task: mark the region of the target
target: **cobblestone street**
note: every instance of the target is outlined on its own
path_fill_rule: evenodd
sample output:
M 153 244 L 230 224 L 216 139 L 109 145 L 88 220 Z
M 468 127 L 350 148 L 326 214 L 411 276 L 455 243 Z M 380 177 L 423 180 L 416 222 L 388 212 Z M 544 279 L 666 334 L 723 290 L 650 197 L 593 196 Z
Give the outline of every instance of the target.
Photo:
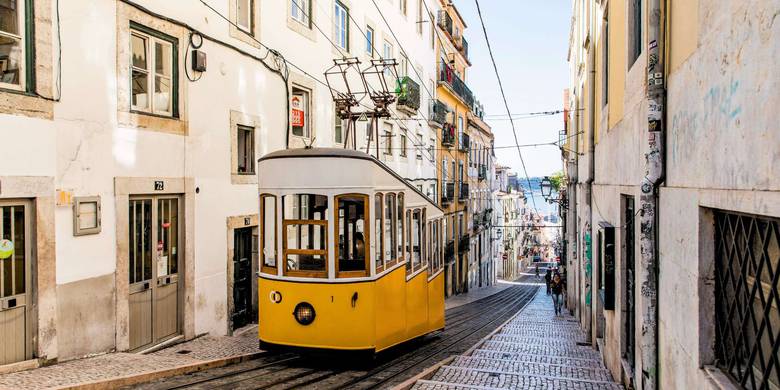
M 430 379 L 418 381 L 413 388 L 417 390 L 432 389 L 623 389 L 621 385 L 614 382 L 602 363 L 599 353 L 590 347 L 577 344 L 585 338 L 573 317 L 567 314 L 555 317 L 551 298 L 540 289 L 536 296 L 519 314 L 488 340 L 469 354 L 459 356 L 439 369 Z

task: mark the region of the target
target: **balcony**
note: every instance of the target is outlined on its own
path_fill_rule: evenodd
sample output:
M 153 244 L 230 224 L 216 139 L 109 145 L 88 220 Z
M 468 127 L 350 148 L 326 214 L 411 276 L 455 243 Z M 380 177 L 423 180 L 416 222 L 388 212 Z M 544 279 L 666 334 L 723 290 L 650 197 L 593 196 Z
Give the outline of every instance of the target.
M 459 146 L 459 150 L 465 152 L 469 150 L 470 146 L 470 137 L 468 134 L 462 133 L 460 139 Z
M 446 117 L 450 110 L 449 109 L 446 104 L 438 100 L 430 101 L 429 112 L 429 124 L 433 126 L 442 127 L 446 122 Z
M 469 184 L 462 182 L 460 182 L 459 190 L 459 196 L 458 200 L 461 202 L 466 202 L 464 201 L 468 200 L 469 194 Z
M 469 61 L 468 54 L 468 43 L 465 37 L 460 39 L 462 43 L 461 46 L 461 52 L 466 59 L 468 61 Z
M 468 234 L 464 234 L 460 239 L 458 245 L 458 252 L 468 252 L 470 249 L 470 235 Z
M 487 166 L 484 164 L 480 164 L 479 167 L 478 175 L 478 179 L 479 181 L 483 181 L 486 180 L 487 176 Z
M 420 108 L 420 85 L 409 77 L 404 77 L 397 80 L 396 91 L 398 95 L 396 106 L 398 109 L 413 114 Z
M 451 36 L 453 35 L 453 21 L 451 17 L 446 10 L 439 10 L 437 16 L 437 24 L 442 30 L 446 32 Z
M 453 68 L 443 61 L 440 63 L 439 82 L 448 86 L 464 103 L 467 107 L 472 107 L 475 101 L 473 93 L 466 85 L 464 81 L 462 81 Z
M 453 202 L 455 198 L 455 182 L 444 182 L 441 194 L 442 194 L 441 199 L 441 205 L 445 205 L 449 204 Z
M 453 124 L 444 122 L 442 129 L 442 146 L 449 148 L 455 145 L 456 140 L 455 139 L 455 127 Z

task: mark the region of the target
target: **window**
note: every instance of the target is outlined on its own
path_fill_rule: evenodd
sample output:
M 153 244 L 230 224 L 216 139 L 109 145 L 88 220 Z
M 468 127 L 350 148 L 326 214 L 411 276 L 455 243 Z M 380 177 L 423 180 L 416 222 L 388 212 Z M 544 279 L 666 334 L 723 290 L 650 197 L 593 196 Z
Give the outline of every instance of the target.
M 78 197 L 74 198 L 73 207 L 73 235 L 77 236 L 100 233 L 101 229 L 101 219 L 100 215 L 101 209 L 99 196 L 94 196 L 90 197 Z
M 394 53 L 392 44 L 386 40 L 383 43 L 383 59 L 390 59 L 394 58 Z M 393 76 L 392 72 L 389 67 L 385 69 L 384 74 L 385 78 L 392 78 Z
M 399 9 L 402 15 L 407 15 L 407 0 L 399 0 Z
M 27 55 L 25 41 L 26 40 L 25 31 L 25 6 L 27 2 L 23 0 L 8 0 L 4 1 L 0 1 L 0 88 L 20 89 L 24 87 L 25 75 L 25 69 L 27 65 Z
M 374 257 L 377 270 L 380 270 L 384 265 L 385 260 L 383 258 L 384 253 L 383 249 L 384 241 L 383 236 L 384 232 L 383 215 L 384 215 L 383 208 L 384 203 L 383 200 L 383 196 L 380 192 L 375 194 L 374 211 L 374 237 L 375 253 Z
M 398 69 L 398 77 L 401 78 L 409 76 L 408 61 L 409 63 L 408 58 L 403 54 L 402 53 L 400 63 Z
M 292 135 L 307 138 L 311 138 L 309 111 L 310 113 L 310 91 L 294 86 L 292 87 L 291 108 L 291 115 Z
M 254 128 L 246 126 L 238 125 L 237 140 L 238 145 L 237 156 L 237 174 L 255 174 L 254 143 Z
M 630 27 L 629 42 L 630 47 L 628 51 L 629 55 L 629 68 L 633 65 L 642 52 L 642 6 L 643 8 L 642 0 L 630 0 L 630 18 L 629 29 Z
M 366 53 L 371 57 L 373 57 L 374 47 L 374 30 L 371 26 L 366 26 Z
M 291 17 L 295 20 L 301 23 L 307 27 L 311 29 L 311 20 L 309 16 L 311 13 L 311 0 L 291 0 Z
M 131 81 L 132 89 L 131 106 L 133 110 L 167 116 L 177 116 L 177 102 L 178 84 L 176 75 L 177 53 L 177 41 L 173 38 L 164 34 L 133 24 L 131 36 Z
M 417 21 L 416 19 L 417 33 L 422 36 L 423 30 L 423 22 L 424 24 L 423 15 L 423 6 L 424 8 L 423 0 L 417 0 Z
M 264 194 L 260 196 L 260 231 L 262 248 L 261 251 L 261 272 L 272 274 L 277 274 L 277 241 L 276 237 L 277 223 L 276 196 L 272 195 Z
M 336 195 L 337 210 L 336 227 L 337 236 L 336 255 L 337 262 L 336 267 L 337 277 L 355 277 L 368 275 L 368 251 L 370 247 L 369 234 L 369 225 L 365 224 L 369 214 L 368 203 L 368 196 L 359 194 Z
M 322 195 L 306 194 L 292 194 L 282 196 L 283 222 L 283 244 L 284 274 L 292 276 L 317 277 L 327 277 L 327 227 L 328 198 Z
M 412 240 L 414 236 L 416 236 L 419 226 L 415 226 L 412 221 L 412 211 L 407 209 L 406 214 L 406 249 L 406 253 L 410 256 L 406 265 L 406 274 L 408 275 L 413 272 L 415 262 L 419 264 L 419 253 L 413 251 L 413 245 Z
M 423 136 L 421 133 L 417 133 L 416 138 L 418 143 L 420 144 L 416 146 L 416 157 L 419 161 L 423 159 L 423 154 L 426 150 L 424 142 Z
M 394 264 L 398 257 L 394 250 L 397 245 L 396 240 L 397 240 L 396 201 L 396 195 L 393 193 L 387 193 L 385 197 L 384 220 L 384 247 L 383 245 L 384 255 L 385 267 L 389 267 L 390 265 Z
M 334 142 L 338 144 L 344 144 L 344 119 L 340 118 L 338 109 L 336 109 L 334 115 Z
M 715 364 L 743 388 L 758 389 L 780 389 L 780 373 L 777 369 L 777 351 L 780 334 L 780 311 L 778 301 L 780 290 L 780 219 L 725 211 L 714 211 L 714 298 L 715 314 L 710 314 L 715 320 Z
M 436 28 L 435 19 L 433 15 L 433 13 L 429 12 L 430 37 L 430 43 L 431 49 L 435 49 L 436 32 Z
M 401 150 L 400 154 L 403 158 L 404 157 L 407 155 L 407 138 L 404 134 L 400 134 L 400 141 L 401 145 L 400 146 Z
M 429 157 L 431 162 L 434 162 L 436 154 L 435 151 L 436 140 L 432 138 L 430 139 L 429 150 Z
M 404 225 L 403 221 L 405 204 L 404 206 L 404 193 L 398 193 L 397 198 L 397 211 L 396 215 L 397 219 L 397 258 L 399 262 L 406 260 L 404 250 Z
M 254 0 L 236 0 L 236 9 L 237 13 L 236 24 L 238 28 L 251 35 L 253 34 L 253 18 Z
M 349 50 L 349 24 L 348 9 L 340 1 L 336 1 L 334 6 L 335 38 L 336 44 L 341 48 L 347 51 Z
M 384 123 L 384 146 L 385 154 L 389 155 L 393 155 L 392 148 L 392 124 Z

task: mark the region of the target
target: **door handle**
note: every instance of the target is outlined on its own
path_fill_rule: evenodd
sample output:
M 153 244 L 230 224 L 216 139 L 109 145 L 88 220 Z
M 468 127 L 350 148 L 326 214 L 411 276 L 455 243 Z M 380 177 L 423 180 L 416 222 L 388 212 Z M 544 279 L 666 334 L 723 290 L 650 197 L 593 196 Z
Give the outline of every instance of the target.
M 146 290 L 150 288 L 150 284 L 149 282 L 145 282 L 143 286 L 143 289 Z

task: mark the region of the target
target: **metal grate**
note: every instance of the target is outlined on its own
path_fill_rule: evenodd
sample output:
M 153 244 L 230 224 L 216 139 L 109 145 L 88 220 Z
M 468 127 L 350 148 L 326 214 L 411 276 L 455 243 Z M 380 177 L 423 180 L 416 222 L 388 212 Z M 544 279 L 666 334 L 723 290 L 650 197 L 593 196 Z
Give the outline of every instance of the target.
M 780 219 L 769 218 L 719 211 L 715 213 L 716 229 L 715 285 L 716 303 L 716 348 L 717 364 L 745 389 L 780 389 L 780 309 L 780 294 L 779 290 L 780 264 Z

